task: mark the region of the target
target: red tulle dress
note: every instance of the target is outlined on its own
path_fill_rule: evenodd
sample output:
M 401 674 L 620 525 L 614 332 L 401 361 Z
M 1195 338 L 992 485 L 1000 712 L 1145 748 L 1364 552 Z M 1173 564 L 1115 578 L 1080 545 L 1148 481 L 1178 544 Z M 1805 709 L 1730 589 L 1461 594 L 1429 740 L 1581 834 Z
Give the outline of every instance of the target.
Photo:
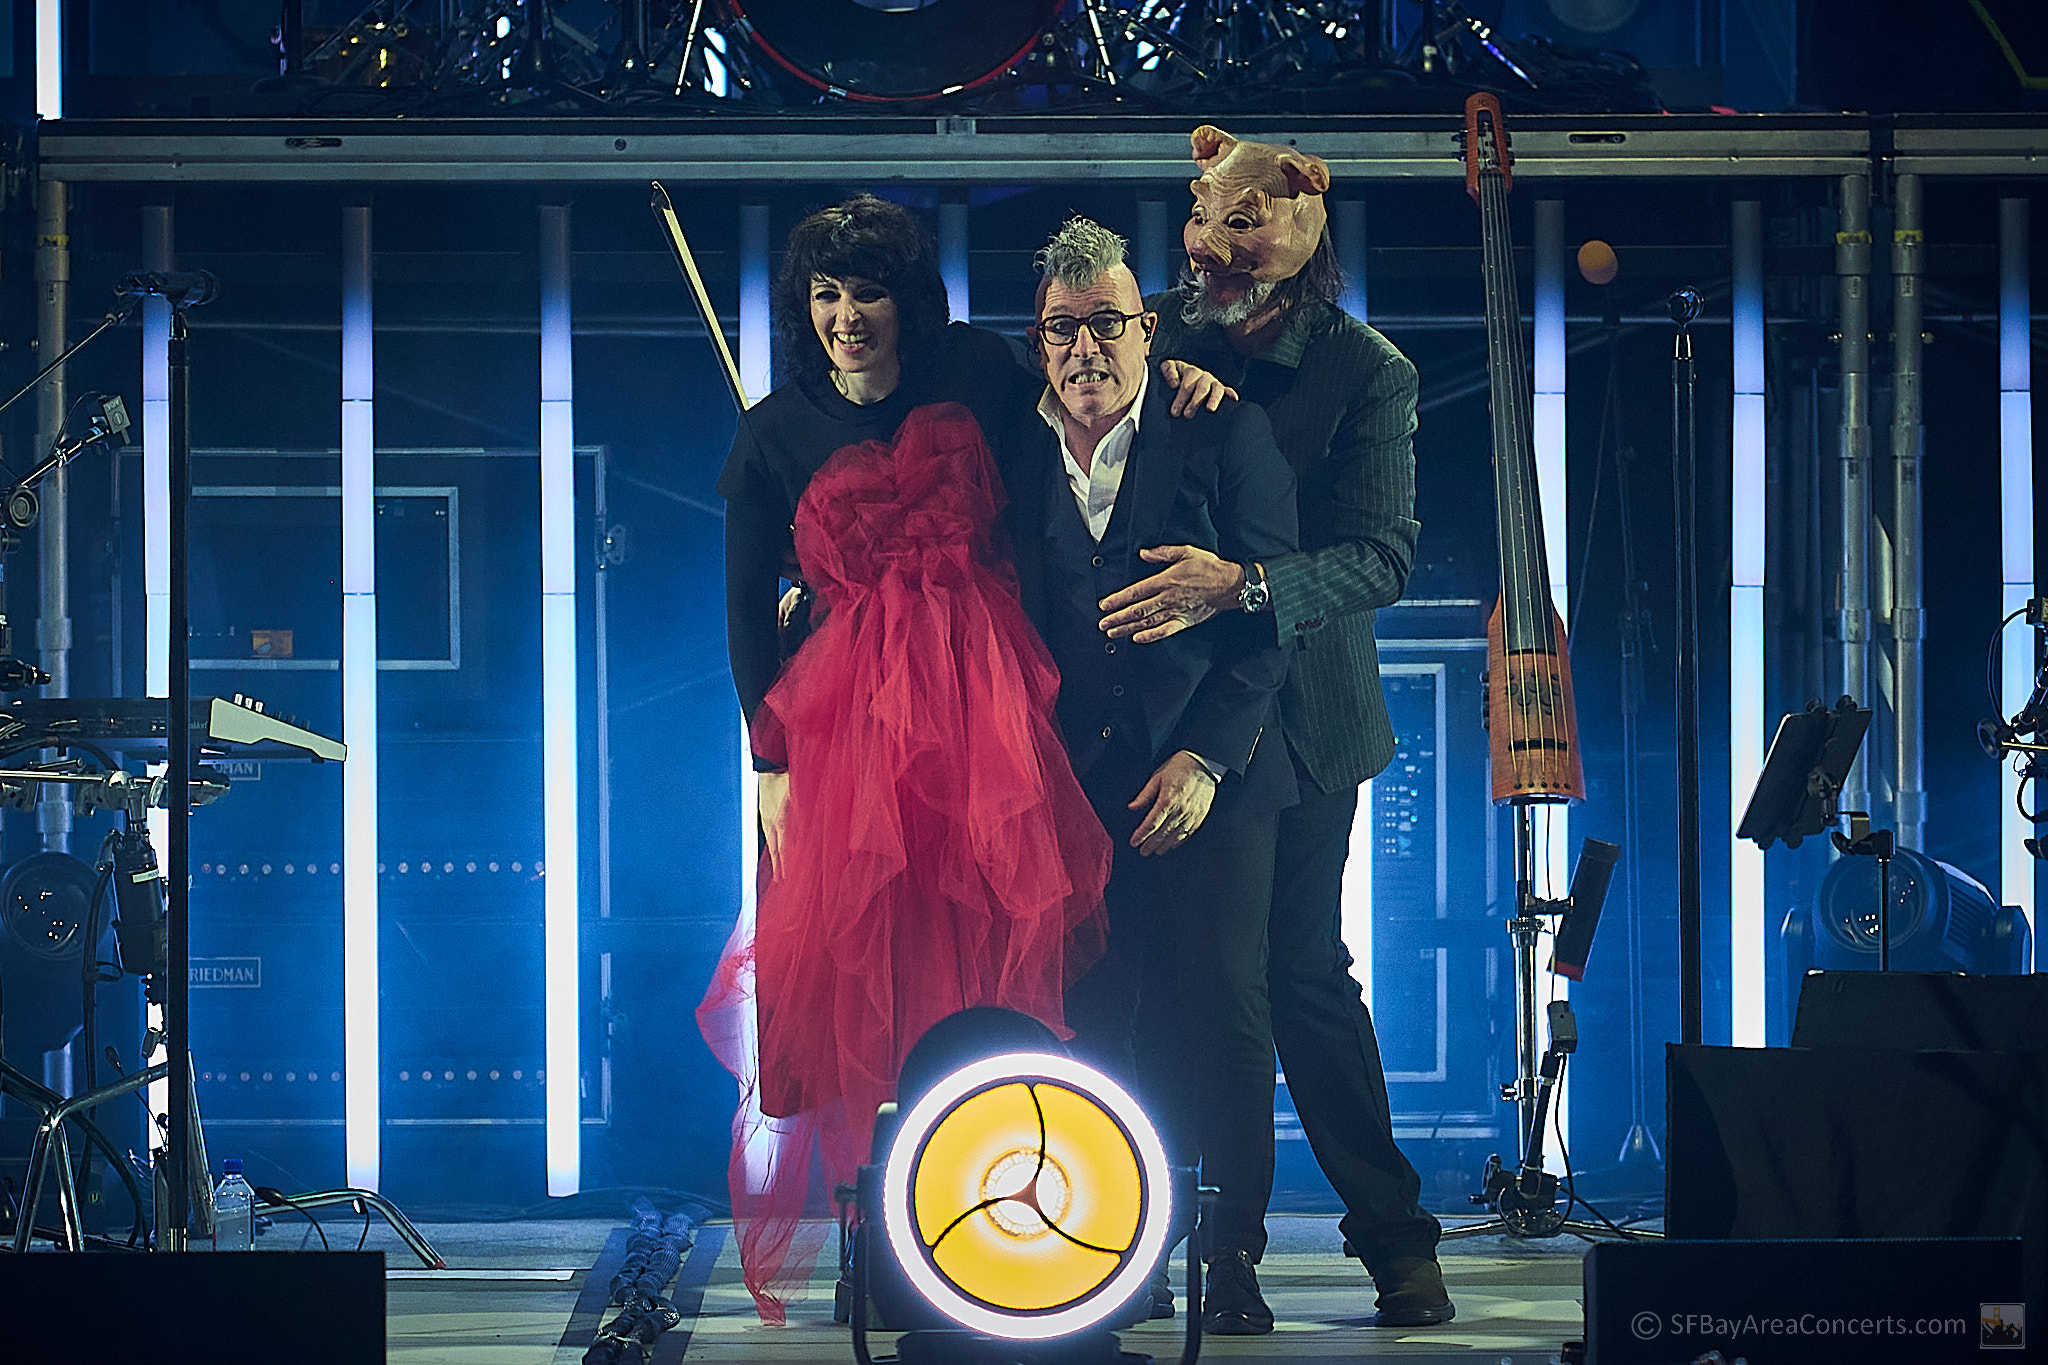
M 877 1104 L 892 1098 L 901 1058 L 931 1024 L 966 1006 L 1008 1006 L 1061 1029 L 1063 990 L 1102 953 L 1110 844 L 1071 770 L 1052 719 L 1058 672 L 1019 605 L 1013 569 L 993 546 L 1001 487 L 979 428 L 966 408 L 947 402 L 913 409 L 894 437 L 839 450 L 809 483 L 795 514 L 795 544 L 804 575 L 826 609 L 822 623 L 785 667 L 755 717 L 753 749 L 792 774 L 779 876 L 761 858 L 756 924 L 739 923 L 697 1015 L 706 1040 L 742 1085 L 729 1175 L 745 1280 L 765 1321 L 783 1322 L 789 1300 L 801 1297 L 827 1227 L 802 1221 L 816 1144 L 828 1188 L 852 1182 L 868 1151 Z

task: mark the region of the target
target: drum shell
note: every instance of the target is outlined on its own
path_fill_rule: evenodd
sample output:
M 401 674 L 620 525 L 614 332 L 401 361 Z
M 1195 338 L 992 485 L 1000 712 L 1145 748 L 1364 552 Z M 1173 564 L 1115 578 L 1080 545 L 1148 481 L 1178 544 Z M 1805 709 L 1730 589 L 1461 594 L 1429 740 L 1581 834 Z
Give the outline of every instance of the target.
M 933 99 L 978 87 L 1006 73 L 1030 52 L 1051 24 L 1058 0 L 939 0 L 910 11 L 882 11 L 847 0 L 723 0 L 726 9 L 754 45 L 777 65 L 813 87 L 859 101 L 902 102 Z

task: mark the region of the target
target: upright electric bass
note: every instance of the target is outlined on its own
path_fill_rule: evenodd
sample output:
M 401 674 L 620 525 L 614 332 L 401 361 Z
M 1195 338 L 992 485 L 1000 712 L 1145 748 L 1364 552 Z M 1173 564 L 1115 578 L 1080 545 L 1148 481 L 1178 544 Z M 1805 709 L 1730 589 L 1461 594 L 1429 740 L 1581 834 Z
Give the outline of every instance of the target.
M 1498 99 L 1487 93 L 1471 95 L 1465 106 L 1466 188 L 1480 207 L 1501 592 L 1488 626 L 1489 652 L 1486 709 L 1492 767 L 1492 796 L 1497 805 L 1579 801 L 1585 793 L 1564 627 L 1551 598 L 1532 432 L 1533 383 L 1524 345 L 1507 204 L 1512 183 L 1511 160 Z

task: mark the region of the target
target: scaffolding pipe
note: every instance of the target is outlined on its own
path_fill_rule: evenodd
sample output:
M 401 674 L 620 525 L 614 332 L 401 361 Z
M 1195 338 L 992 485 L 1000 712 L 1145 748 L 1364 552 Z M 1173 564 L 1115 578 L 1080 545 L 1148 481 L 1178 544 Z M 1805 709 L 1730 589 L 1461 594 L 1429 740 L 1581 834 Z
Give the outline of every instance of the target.
M 40 667 L 51 676 L 44 696 L 70 696 L 68 666 L 72 628 L 69 607 L 68 519 L 68 470 L 61 466 L 47 473 L 40 485 L 38 654 Z M 39 354 L 50 358 L 61 354 L 67 345 L 66 315 L 71 261 L 68 240 L 68 185 L 59 181 L 45 181 L 39 186 L 36 261 Z M 66 372 L 59 369 L 46 380 L 37 398 L 36 447 L 30 465 L 37 464 L 59 439 L 68 403 Z M 58 784 L 44 784 L 37 808 L 41 849 L 46 852 L 69 852 L 72 823 L 71 796 Z
M 1920 474 L 1923 440 L 1921 366 L 1922 335 L 1921 258 L 1923 241 L 1922 176 L 1908 173 L 1895 176 L 1891 264 L 1893 287 L 1892 423 L 1890 433 L 1893 485 L 1893 571 L 1891 625 L 1893 648 L 1893 709 L 1894 823 L 1898 844 L 1915 849 L 1925 848 L 1926 796 L 1923 773 L 1924 619 L 1923 577 L 1924 511 Z
M 1870 558 L 1872 503 L 1870 480 L 1869 376 L 1869 306 L 1867 279 L 1870 267 L 1869 180 L 1867 173 L 1844 176 L 1840 182 L 1836 239 L 1836 272 L 1838 281 L 1840 433 L 1838 454 L 1841 491 L 1841 545 L 1837 587 L 1836 636 L 1840 652 L 1841 691 L 1863 705 L 1872 706 L 1870 643 L 1871 591 Z M 1860 753 L 1839 796 L 1842 809 L 1868 812 L 1871 807 L 1868 763 Z

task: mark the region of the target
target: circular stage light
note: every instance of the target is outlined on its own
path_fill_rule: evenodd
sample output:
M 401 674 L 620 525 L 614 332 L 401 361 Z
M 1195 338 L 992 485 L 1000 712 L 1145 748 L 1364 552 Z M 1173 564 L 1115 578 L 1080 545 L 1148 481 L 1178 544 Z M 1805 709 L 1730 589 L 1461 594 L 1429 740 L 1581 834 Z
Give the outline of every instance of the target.
M 1095 1327 L 1143 1288 L 1165 1248 L 1172 1213 L 1169 1170 L 1162 1141 L 1136 1102 L 1114 1081 L 1082 1063 L 1050 1053 L 1014 1053 L 973 1061 L 933 1085 L 902 1120 L 883 1169 L 881 1222 L 894 1258 L 911 1284 L 938 1310 L 967 1329 L 1009 1339 L 1042 1341 Z
M 1961 970 L 1983 972 L 1999 971 L 2000 946 L 1995 931 L 1999 906 L 1986 887 L 1958 868 L 1902 846 L 1896 850 L 1890 869 L 1889 941 L 1895 967 L 1917 971 Z M 1817 897 L 1816 922 L 1821 940 L 1838 954 L 1853 954 L 1874 961 L 1879 951 L 1879 870 L 1873 857 L 1840 858 L 1824 877 Z

